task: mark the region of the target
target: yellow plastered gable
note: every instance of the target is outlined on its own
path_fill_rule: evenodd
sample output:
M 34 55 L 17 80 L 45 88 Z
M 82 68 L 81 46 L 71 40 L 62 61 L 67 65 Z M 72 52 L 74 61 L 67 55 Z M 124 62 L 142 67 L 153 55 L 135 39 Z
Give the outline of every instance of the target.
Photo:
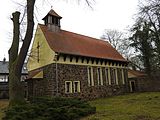
M 40 27 L 38 25 L 37 28 L 33 43 L 32 48 L 31 46 L 31 50 L 27 64 L 28 71 L 30 71 L 44 66 L 49 64 L 53 63 L 53 58 L 54 60 L 55 53 L 50 47 L 48 44 L 46 39 Z

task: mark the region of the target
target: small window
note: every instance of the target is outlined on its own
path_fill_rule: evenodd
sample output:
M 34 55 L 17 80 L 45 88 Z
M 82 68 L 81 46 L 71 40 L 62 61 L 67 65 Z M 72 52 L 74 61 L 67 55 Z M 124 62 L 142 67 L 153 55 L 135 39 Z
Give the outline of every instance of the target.
M 127 69 L 123 69 L 123 75 L 124 79 L 123 84 L 125 84 L 125 82 L 126 82 L 128 78 Z
M 122 69 L 122 84 L 125 84 L 125 81 L 124 78 L 125 80 L 124 75 L 124 69 Z
M 73 83 L 74 89 L 74 93 L 76 93 L 80 92 L 80 81 L 74 81 Z
M 65 93 L 72 93 L 72 82 L 70 81 L 65 81 Z
M 88 67 L 88 86 L 94 86 L 93 73 L 93 68 L 92 67 Z
M 49 24 L 48 23 L 48 19 L 45 19 L 45 25 Z
M 107 86 L 109 83 L 109 69 L 107 67 L 105 70 L 106 83 Z
M 97 77 L 98 85 L 100 85 L 100 68 L 98 68 L 97 71 Z
M 52 16 L 52 24 L 55 24 L 55 18 L 56 17 Z
M 58 18 L 55 19 L 55 24 L 58 25 Z
M 98 85 L 103 85 L 102 70 L 101 68 L 97 68 L 97 75 Z
M 114 68 L 110 68 L 111 81 L 111 84 L 116 84 L 116 69 Z
M 117 69 L 118 78 L 119 84 L 122 84 L 123 82 L 122 73 L 122 69 L 118 68 L 120 69 Z

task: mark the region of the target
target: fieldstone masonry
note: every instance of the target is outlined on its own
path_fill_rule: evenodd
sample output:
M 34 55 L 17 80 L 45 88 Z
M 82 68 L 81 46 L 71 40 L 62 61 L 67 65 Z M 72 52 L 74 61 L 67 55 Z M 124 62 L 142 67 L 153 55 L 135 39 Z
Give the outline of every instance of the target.
M 87 66 L 79 65 L 59 64 L 57 64 L 57 78 L 56 77 L 56 64 L 51 64 L 49 65 L 48 65 L 43 68 L 43 75 L 44 73 L 43 79 L 40 79 L 28 80 L 28 92 L 29 98 L 37 96 L 55 96 L 57 95 L 65 97 L 75 97 L 85 99 L 93 99 L 98 98 L 115 95 L 122 94 L 128 92 L 129 90 L 127 81 L 125 81 L 125 85 L 109 85 L 106 82 L 105 76 L 103 76 L 103 84 L 105 85 L 101 85 L 101 86 L 97 84 L 97 76 L 96 71 L 97 73 L 97 67 L 93 67 L 93 74 L 94 82 L 94 86 L 88 86 L 88 75 Z M 80 81 L 80 92 L 78 93 L 65 93 L 65 81 Z M 102 72 L 106 72 L 103 69 L 102 67 Z M 57 91 L 57 83 L 58 85 L 58 94 Z
M 132 80 L 136 81 L 135 82 L 135 92 L 153 92 L 160 91 L 160 75 L 158 78 L 153 76 L 151 77 L 141 77 L 133 79 L 129 79 Z

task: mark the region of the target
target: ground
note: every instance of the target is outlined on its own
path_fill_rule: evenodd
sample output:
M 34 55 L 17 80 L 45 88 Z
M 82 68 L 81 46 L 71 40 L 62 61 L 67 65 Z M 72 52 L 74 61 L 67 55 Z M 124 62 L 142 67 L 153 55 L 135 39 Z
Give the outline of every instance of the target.
M 90 116 L 82 119 L 83 120 L 160 120 L 160 92 L 152 92 L 148 93 L 148 92 L 146 93 L 133 93 L 125 95 L 111 97 L 109 98 L 104 98 L 91 101 L 90 102 L 91 105 L 96 107 L 97 111 L 96 114 Z M 4 114 L 3 115 L 4 108 L 6 108 L 8 104 L 8 101 L 6 100 L 0 100 L 0 120 Z
M 95 114 L 81 120 L 160 120 L 160 92 L 153 92 L 151 93 L 134 93 L 126 95 L 116 96 L 109 98 L 98 99 L 90 102 L 91 105 L 96 107 L 97 111 L 96 114 Z

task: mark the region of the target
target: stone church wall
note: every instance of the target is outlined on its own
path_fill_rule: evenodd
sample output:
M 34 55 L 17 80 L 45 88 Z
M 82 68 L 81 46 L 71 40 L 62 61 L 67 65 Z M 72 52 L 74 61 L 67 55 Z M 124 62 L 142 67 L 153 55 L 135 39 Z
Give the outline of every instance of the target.
M 129 90 L 127 81 L 125 81 L 125 84 L 117 85 L 116 84 L 112 85 L 108 85 L 108 82 L 107 84 L 104 75 L 103 78 L 103 85 L 98 85 L 97 78 L 97 67 L 93 67 L 93 74 L 94 86 L 88 86 L 88 71 L 87 66 L 79 65 L 59 64 L 58 63 L 56 68 L 56 64 L 51 64 L 46 66 L 43 69 L 43 79 L 38 79 L 32 80 L 29 82 L 28 83 L 29 96 L 53 96 L 57 95 L 65 97 L 76 97 L 86 99 L 92 99 L 104 97 L 109 96 L 122 94 L 128 92 Z M 65 81 L 72 81 L 70 82 L 79 81 L 80 83 L 80 92 L 79 92 L 73 93 L 75 92 L 70 93 L 66 93 L 65 90 Z M 102 67 L 102 71 L 104 72 L 104 70 Z M 56 72 L 57 70 L 57 74 L 56 76 Z M 73 84 L 72 87 L 74 87 Z M 58 84 L 57 82 L 58 80 Z
M 150 78 L 149 76 L 136 77 L 136 78 L 129 79 L 130 82 L 133 81 L 135 82 L 135 90 L 132 92 L 159 92 L 160 90 L 160 72 L 155 73 L 151 74 Z M 130 91 L 131 89 L 131 83 L 130 85 Z
M 137 91 L 140 92 L 153 92 L 160 91 L 160 77 L 158 78 L 154 77 L 150 78 L 151 77 L 148 77 L 144 78 L 138 78 L 137 81 Z

